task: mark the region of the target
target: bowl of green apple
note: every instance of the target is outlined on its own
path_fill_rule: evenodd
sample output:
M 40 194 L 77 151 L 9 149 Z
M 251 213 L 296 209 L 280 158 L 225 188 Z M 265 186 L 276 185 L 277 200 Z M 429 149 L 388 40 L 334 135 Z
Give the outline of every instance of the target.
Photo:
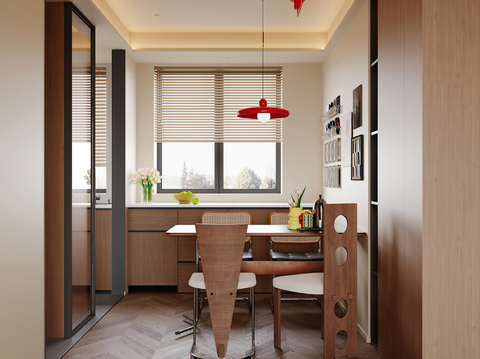
M 191 204 L 193 199 L 197 196 L 190 191 L 184 191 L 178 194 L 174 194 L 175 199 L 180 203 L 178 204 Z

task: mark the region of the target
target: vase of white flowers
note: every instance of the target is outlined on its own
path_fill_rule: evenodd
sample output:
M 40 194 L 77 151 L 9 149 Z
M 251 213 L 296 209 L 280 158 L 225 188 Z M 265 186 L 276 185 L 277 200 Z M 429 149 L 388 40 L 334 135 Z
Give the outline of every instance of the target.
M 155 191 L 155 185 L 161 182 L 161 176 L 159 172 L 154 168 L 150 168 L 146 167 L 144 168 L 140 168 L 135 171 L 132 176 L 132 184 L 141 184 L 141 204 L 149 204 L 153 203 L 153 195 Z

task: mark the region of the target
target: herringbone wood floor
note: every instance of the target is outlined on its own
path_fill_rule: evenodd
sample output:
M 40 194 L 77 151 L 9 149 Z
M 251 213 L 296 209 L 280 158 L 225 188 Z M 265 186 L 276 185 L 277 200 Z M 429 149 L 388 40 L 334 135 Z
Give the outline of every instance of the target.
M 174 332 L 187 326 L 183 319 L 182 314 L 192 315 L 192 295 L 172 293 L 147 293 L 131 293 L 125 297 L 88 333 L 63 357 L 67 359 L 81 358 L 86 359 L 181 359 L 188 358 L 192 340 L 191 331 L 177 337 Z M 256 305 L 256 359 L 304 359 L 323 358 L 323 342 L 320 338 L 320 307 L 314 303 L 296 303 L 292 302 L 282 303 L 282 349 L 275 349 L 273 343 L 273 316 L 270 310 L 269 296 L 257 296 Z M 241 357 L 249 346 L 251 338 L 251 327 L 248 310 L 248 303 L 240 302 L 236 306 L 228 348 L 227 358 Z M 203 308 L 197 343 L 203 354 L 213 355 L 213 337 L 209 323 L 208 305 Z M 373 347 L 365 342 L 358 334 L 358 353 L 348 357 L 352 359 L 380 359 Z

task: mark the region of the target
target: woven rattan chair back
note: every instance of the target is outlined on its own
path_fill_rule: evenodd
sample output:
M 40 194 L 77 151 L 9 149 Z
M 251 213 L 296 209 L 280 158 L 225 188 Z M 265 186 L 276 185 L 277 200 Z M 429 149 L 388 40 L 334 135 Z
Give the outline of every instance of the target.
M 322 237 L 291 237 L 285 236 L 287 237 L 271 237 L 271 241 L 274 243 L 318 243 Z M 288 224 L 289 218 L 289 214 L 285 212 L 273 212 L 270 216 L 270 225 L 279 225 Z
M 204 212 L 201 220 L 203 224 L 251 224 L 251 217 L 250 213 L 246 212 Z M 251 237 L 246 236 L 246 242 L 251 242 Z

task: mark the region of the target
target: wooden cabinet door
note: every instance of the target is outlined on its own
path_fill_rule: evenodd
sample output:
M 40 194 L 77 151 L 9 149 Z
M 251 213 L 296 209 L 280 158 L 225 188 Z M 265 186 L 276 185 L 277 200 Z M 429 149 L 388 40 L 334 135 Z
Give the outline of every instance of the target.
M 177 285 L 177 241 L 176 237 L 167 237 L 164 232 L 128 232 L 127 255 L 127 273 L 129 285 Z
M 96 213 L 95 249 L 96 251 L 95 256 L 96 270 L 95 274 L 96 278 L 96 290 L 112 290 L 112 210 L 98 210 L 97 208 Z

